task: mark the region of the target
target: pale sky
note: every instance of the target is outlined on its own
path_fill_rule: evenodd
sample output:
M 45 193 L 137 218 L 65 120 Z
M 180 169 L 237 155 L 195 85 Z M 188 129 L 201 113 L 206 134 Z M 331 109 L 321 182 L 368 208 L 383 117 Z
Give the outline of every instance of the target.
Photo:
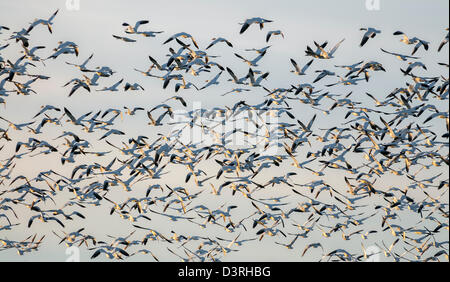
M 18 122 L 26 122 L 32 118 L 41 105 L 69 106 L 74 111 L 79 114 L 102 109 L 139 106 L 153 107 L 174 94 L 173 86 L 163 91 L 162 81 L 144 77 L 132 69 L 146 70 L 150 66 L 149 55 L 162 62 L 169 46 L 161 46 L 163 41 L 177 32 L 186 32 L 193 35 L 201 47 L 205 48 L 213 37 L 225 37 L 233 43 L 234 49 L 223 46 L 215 46 L 208 53 L 220 56 L 216 61 L 242 75 L 249 70 L 233 54 L 234 52 L 251 57 L 244 49 L 265 47 L 265 33 L 270 30 L 282 30 L 286 38 L 274 37 L 269 44 L 271 48 L 258 69 L 270 72 L 270 78 L 265 85 L 269 89 L 280 87 L 288 88 L 292 84 L 312 82 L 316 74 L 312 72 L 336 65 L 347 65 L 363 60 L 378 61 L 389 67 L 388 73 L 378 73 L 370 85 L 363 84 L 349 88 L 341 87 L 335 88 L 341 95 L 353 90 L 363 103 L 370 101 L 363 93 L 370 92 L 383 98 L 395 88 L 404 86 L 404 78 L 398 69 L 406 64 L 380 52 L 380 48 L 399 53 L 410 53 L 411 47 L 400 42 L 400 38 L 392 35 L 395 31 L 400 30 L 431 42 L 431 51 L 420 50 L 417 55 L 428 67 L 428 76 L 446 74 L 437 62 L 448 62 L 448 46 L 439 54 L 435 51 L 447 33 L 449 0 L 380 0 L 380 11 L 368 11 L 364 0 L 275 1 L 263 0 L 229 0 L 223 1 L 191 0 L 153 1 L 80 0 L 80 10 L 68 11 L 64 0 L 49 0 L 45 1 L 25 0 L 10 1 L 0 0 L 0 25 L 5 25 L 16 31 L 28 26 L 36 18 L 47 18 L 57 9 L 61 9 L 54 21 L 53 34 L 49 34 L 46 28 L 40 27 L 33 31 L 31 44 L 48 46 L 38 54 L 48 55 L 59 41 L 74 41 L 80 46 L 80 56 L 76 58 L 72 56 L 62 57 L 55 61 L 46 61 L 46 68 L 38 64 L 43 73 L 52 77 L 49 81 L 40 82 L 36 89 L 39 95 L 10 97 L 6 108 L 0 107 L 0 115 Z M 147 90 L 140 94 L 120 94 L 79 93 L 67 99 L 69 89 L 60 87 L 79 74 L 63 62 L 80 63 L 93 53 L 94 57 L 90 66 L 108 66 L 117 72 L 113 77 L 102 81 L 102 85 L 110 85 L 123 77 L 127 81 L 139 82 Z M 10 251 L 0 252 L 0 261 L 21 260 L 64 261 L 67 257 L 64 246 L 51 245 L 55 237 L 50 231 L 60 229 L 56 225 L 49 227 L 37 224 L 30 230 L 25 227 L 4 234 L 6 238 L 11 239 L 44 230 L 49 233 L 46 244 L 37 252 L 21 257 Z M 264 91 L 255 91 L 235 96 L 219 96 L 233 88 L 229 83 L 197 93 L 189 89 L 182 93 L 188 101 L 188 109 L 197 100 L 204 108 L 222 107 L 245 99 L 249 104 L 263 102 Z M 302 65 L 310 60 L 304 56 L 307 45 L 328 40 L 331 46 L 346 38 L 332 62 L 315 62 L 307 77 L 299 79 L 288 71 L 292 69 L 288 59 L 293 58 Z M 253 242 L 240 251 L 227 256 L 225 260 L 248 260 L 299 261 L 299 253 L 290 251 L 270 243 L 265 244 L 264 251 L 259 251 L 261 242 Z M 69 227 L 74 230 L 81 226 L 85 226 L 98 236 L 107 234 L 125 236 L 131 229 L 122 229 L 122 220 L 108 216 L 107 220 L 103 220 L 103 214 L 93 214 L 84 222 Z M 114 39 L 111 34 L 124 35 L 122 22 L 133 23 L 147 18 L 151 24 L 144 26 L 144 30 L 165 31 L 154 38 L 140 38 L 137 43 L 129 44 Z M 34 175 L 42 169 L 42 164 L 58 165 L 58 158 L 47 157 L 46 161 L 39 159 L 18 161 L 19 172 Z M 240 23 L 250 17 L 261 17 L 273 20 L 262 32 L 254 25 L 243 35 L 239 35 Z M 143 134 L 141 125 L 148 120 L 144 114 L 130 122 L 125 121 L 118 124 L 118 128 L 126 128 L 131 136 Z M 361 27 L 373 27 L 383 31 L 363 48 L 358 47 L 363 34 Z M 360 243 L 349 242 L 343 247 L 340 238 L 328 240 L 328 248 L 352 248 L 357 251 Z M 189 233 L 191 227 L 158 221 L 162 229 Z M 308 121 L 314 113 L 303 104 L 294 108 L 299 118 Z M 17 60 L 19 48 L 3 51 L 2 56 Z M 330 120 L 320 116 L 316 125 L 321 128 L 330 127 Z M 176 178 L 176 172 L 171 171 L 175 177 L 163 179 L 168 185 L 183 185 Z M 177 258 L 167 254 L 155 247 L 162 260 L 173 260 Z M 195 80 L 200 85 L 214 76 L 213 72 Z M 401 179 L 386 180 L 386 185 L 402 185 Z M 92 252 L 81 249 L 81 259 L 86 261 Z M 295 183 L 305 183 L 313 179 L 305 174 Z M 335 174 L 331 171 L 326 180 L 333 183 Z M 279 191 L 270 191 L 268 195 L 279 195 Z M 335 78 L 327 80 L 324 84 L 335 82 Z M 224 202 L 230 203 L 234 198 L 225 198 Z M 130 260 L 148 259 L 143 257 L 135 257 Z M 323 240 L 319 233 L 315 239 L 319 241 Z M 448 105 L 438 105 L 445 110 Z M 270 238 L 270 242 L 278 240 Z

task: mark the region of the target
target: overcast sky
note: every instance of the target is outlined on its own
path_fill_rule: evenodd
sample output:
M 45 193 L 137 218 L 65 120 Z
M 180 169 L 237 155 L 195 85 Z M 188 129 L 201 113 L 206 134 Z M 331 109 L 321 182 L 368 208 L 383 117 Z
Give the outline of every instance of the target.
M 288 87 L 292 84 L 311 82 L 315 74 L 307 76 L 301 80 L 288 72 L 292 69 L 288 59 L 293 58 L 302 65 L 309 59 L 304 56 L 307 45 L 328 40 L 331 47 L 342 39 L 346 39 L 332 62 L 315 62 L 313 69 L 318 70 L 335 65 L 347 65 L 363 60 L 374 60 L 389 66 L 390 72 L 377 74 L 378 83 L 370 83 L 370 92 L 384 96 L 395 88 L 403 85 L 397 80 L 403 77 L 398 70 L 406 64 L 380 52 L 380 47 L 398 53 L 409 53 L 412 48 L 399 42 L 400 38 L 392 35 L 397 29 L 431 42 L 431 51 L 427 53 L 422 50 L 417 54 L 429 68 L 429 72 L 436 76 L 444 73 L 436 62 L 448 62 L 448 46 L 438 55 L 436 49 L 447 33 L 449 0 L 380 0 L 380 10 L 369 10 L 364 0 L 273 1 L 269 0 L 188 0 L 156 1 L 141 0 L 127 1 L 105 0 L 79 0 L 79 10 L 68 9 L 65 0 L 20 0 L 12 1 L 0 0 L 0 25 L 5 25 L 16 31 L 26 27 L 36 18 L 48 18 L 56 9 L 60 10 L 54 22 L 53 34 L 49 34 L 46 28 L 41 27 L 33 31 L 31 44 L 48 46 L 38 54 L 49 54 L 59 41 L 74 41 L 80 46 L 80 57 L 67 56 L 55 61 L 46 61 L 46 67 L 39 66 L 43 73 L 52 77 L 49 81 L 40 82 L 36 89 L 39 95 L 10 97 L 6 108 L 0 108 L 0 114 L 19 122 L 26 122 L 45 104 L 70 107 L 79 114 L 93 110 L 144 105 L 149 108 L 162 102 L 173 94 L 173 88 L 163 90 L 161 80 L 143 78 L 134 68 L 145 70 L 150 66 L 148 54 L 163 62 L 168 47 L 160 44 L 170 36 L 178 32 L 187 32 L 193 35 L 203 50 L 210 42 L 213 37 L 225 37 L 235 45 L 233 50 L 221 45 L 210 49 L 209 54 L 218 55 L 217 62 L 230 67 L 242 76 L 249 70 L 234 56 L 233 52 L 251 57 L 244 49 L 265 47 L 265 33 L 270 30 L 283 30 L 285 38 L 273 37 L 269 45 L 273 45 L 258 69 L 270 72 L 270 78 L 266 84 L 267 88 Z M 146 89 L 145 94 L 105 95 L 84 93 L 67 98 L 68 89 L 60 87 L 76 76 L 77 72 L 62 62 L 80 63 L 93 53 L 92 66 L 109 66 L 118 73 L 104 81 L 105 86 L 124 78 L 131 82 L 139 82 Z M 243 99 L 255 103 L 263 101 L 264 91 L 235 96 L 219 96 L 234 87 L 229 84 L 197 93 L 188 90 L 184 95 L 189 101 L 189 108 L 195 100 L 208 108 L 234 104 Z M 143 30 L 164 31 L 155 38 L 141 38 L 134 45 L 115 40 L 111 34 L 124 35 L 122 22 L 134 23 L 143 19 L 150 19 L 150 24 L 145 26 Z M 299 255 L 270 245 L 267 252 L 254 253 L 255 243 L 251 249 L 228 256 L 232 260 L 297 260 Z M 10 252 L 0 252 L 0 260 L 64 260 L 66 256 L 63 247 L 45 246 L 41 251 L 21 258 Z M 243 35 L 239 35 L 240 23 L 250 17 L 261 17 L 273 20 L 262 32 L 254 25 Z M 121 222 L 111 219 L 111 223 L 88 220 L 90 227 L 125 236 L 128 231 L 118 230 Z M 383 31 L 363 48 L 358 46 L 363 34 L 361 27 L 373 27 Z M 22 162 L 22 170 L 32 175 L 41 169 L 42 159 Z M 120 126 L 136 134 L 142 132 L 138 123 L 124 123 Z M 310 119 L 314 113 L 299 106 L 297 110 L 300 118 L 305 121 Z M 8 49 L 1 55 L 16 60 L 19 56 L 18 49 Z M 353 86 L 352 90 L 361 95 L 367 91 L 368 85 Z M 319 117 L 318 126 L 329 126 L 329 120 Z M 212 73 L 198 80 L 199 86 L 216 74 Z M 21 234 L 8 232 L 9 239 Z M 341 94 L 349 93 L 348 89 L 342 88 Z M 176 179 L 171 178 L 167 183 L 176 183 Z M 58 159 L 48 160 L 55 165 Z M 144 116 L 137 121 L 146 122 Z M 33 233 L 24 229 L 27 235 Z M 82 254 L 86 260 L 88 254 Z

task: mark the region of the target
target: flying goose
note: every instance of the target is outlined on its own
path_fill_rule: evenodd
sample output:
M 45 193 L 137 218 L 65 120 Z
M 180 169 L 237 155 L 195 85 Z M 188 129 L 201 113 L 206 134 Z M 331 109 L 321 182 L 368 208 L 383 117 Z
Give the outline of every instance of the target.
M 447 31 L 447 35 L 446 36 L 440 44 L 438 48 L 438 52 L 440 52 L 445 45 L 449 42 L 449 37 L 450 33 L 449 32 L 448 33 L 449 29 L 448 27 L 446 30 Z
M 127 82 L 124 87 L 124 90 L 127 91 L 129 90 L 134 91 L 141 90 L 145 90 L 142 86 L 137 83 L 133 83 L 133 84 Z
M 227 40 L 227 39 L 220 37 L 216 38 L 212 38 L 212 42 L 207 46 L 206 50 L 207 50 L 218 43 L 224 42 L 225 43 L 230 47 L 233 48 L 233 47 L 232 43 Z
M 291 72 L 297 75 L 301 76 L 306 75 L 306 72 L 309 67 L 310 67 L 314 60 L 315 59 L 310 60 L 301 70 L 294 59 L 290 59 L 291 64 L 294 66 L 295 70 L 291 70 Z
M 114 38 L 122 41 L 132 43 L 132 42 L 136 42 L 136 40 L 126 37 L 119 36 L 115 35 L 112 35 Z
M 283 39 L 285 38 L 284 33 L 280 30 L 277 30 L 273 31 L 269 31 L 267 34 L 266 38 L 266 42 L 268 43 L 271 37 L 276 35 L 280 35 L 284 38 Z
M 264 28 L 264 24 L 274 22 L 271 20 L 269 20 L 258 17 L 254 17 L 256 18 L 251 18 L 244 21 L 246 22 L 242 23 L 241 22 L 242 27 L 240 31 L 240 34 L 242 34 L 253 24 L 257 24 L 260 26 L 260 30 L 262 30 Z
M 141 21 L 137 21 L 134 26 L 132 26 L 126 22 L 122 24 L 122 26 L 127 27 L 125 31 L 125 33 L 131 34 L 135 34 L 138 33 L 138 30 L 141 25 L 144 25 L 149 23 L 149 21 L 147 20 L 139 20 Z
M 413 56 L 418 50 L 419 48 L 423 46 L 426 51 L 428 51 L 430 42 L 425 41 L 420 39 L 416 37 L 410 38 L 404 33 L 401 31 L 397 31 L 393 33 L 395 34 L 393 35 L 402 35 L 403 37 L 400 41 L 408 45 L 416 44 L 413 50 L 411 55 Z
M 3 33 L 1 31 L 4 30 L 9 30 L 11 29 L 5 26 L 1 26 L 0 24 L 0 33 L 1 34 Z
M 28 33 L 36 26 L 41 24 L 47 26 L 50 33 L 52 33 L 52 29 L 53 21 L 59 11 L 59 10 L 60 9 L 56 10 L 48 20 L 41 19 L 37 19 L 32 23 L 31 24 L 29 28 L 27 29 L 27 33 Z
M 379 30 L 372 28 L 362 28 L 359 30 L 364 31 L 366 31 L 360 44 L 360 47 L 363 47 L 367 42 L 370 38 L 375 38 L 377 34 L 380 34 L 381 32 L 381 30 Z
M 196 41 L 195 40 L 190 34 L 183 32 L 181 32 L 173 35 L 163 43 L 163 45 L 168 43 L 175 39 L 178 39 L 179 37 L 183 38 L 187 38 L 191 39 L 192 42 L 197 49 L 199 49 L 199 48 Z
M 317 51 L 315 52 L 308 46 L 306 51 L 306 55 L 309 56 L 320 59 L 330 59 L 334 58 L 334 54 L 342 43 L 346 40 L 344 39 L 343 39 L 339 42 L 328 52 L 324 49 L 327 44 L 327 42 L 326 42 L 322 45 L 320 45 L 316 42 L 314 42 L 316 47 L 317 47 Z
M 418 57 L 408 56 L 409 55 L 404 55 L 397 53 L 390 52 L 385 50 L 382 48 L 381 47 L 381 51 L 383 51 L 383 52 L 394 56 L 400 60 L 404 61 L 408 61 L 408 59 L 419 59 Z
M 121 79 L 121 80 L 109 87 L 104 87 L 104 88 L 100 90 L 95 90 L 98 91 L 107 91 L 116 92 L 120 90 L 118 88 L 119 86 L 123 81 L 123 79 Z

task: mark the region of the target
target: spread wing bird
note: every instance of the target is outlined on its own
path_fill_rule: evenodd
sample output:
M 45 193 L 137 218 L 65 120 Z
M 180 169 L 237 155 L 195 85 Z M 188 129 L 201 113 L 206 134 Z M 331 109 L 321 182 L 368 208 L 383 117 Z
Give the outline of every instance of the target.
M 438 48 L 438 52 L 440 52 L 445 45 L 449 42 L 449 37 L 450 33 L 448 32 L 445 38 L 444 39 L 440 44 Z M 446 30 L 449 31 L 449 29 L 448 27 Z
M 324 48 L 327 46 L 328 42 L 326 42 L 322 45 L 320 45 L 316 42 L 314 42 L 315 46 L 317 47 L 317 51 L 315 53 L 308 45 L 306 53 L 308 57 L 309 56 L 312 56 L 319 59 L 330 59 L 334 58 L 334 54 L 345 40 L 345 38 L 338 42 L 328 53 Z
M 73 66 L 74 66 L 80 70 L 80 71 L 85 72 L 93 72 L 89 70 L 88 70 L 86 66 L 91 59 L 92 59 L 94 54 L 92 54 L 80 65 L 75 64 L 66 62 L 66 64 Z
M 222 70 L 221 72 L 220 72 L 212 79 L 208 81 L 207 80 L 207 84 L 198 90 L 202 90 L 213 85 L 218 85 L 219 83 L 218 78 L 219 80 L 219 78 L 223 72 Z
M 10 124 L 9 125 L 9 126 L 14 129 L 19 131 L 23 129 L 23 127 L 26 127 L 30 125 L 34 124 L 34 121 L 32 122 L 21 124 L 15 124 L 8 120 L 0 116 L 0 119 Z
M 301 70 L 298 65 L 294 59 L 290 59 L 292 65 L 294 66 L 295 70 L 291 70 L 291 72 L 297 75 L 301 75 L 299 76 L 306 75 L 307 70 L 311 65 L 313 63 L 314 59 L 310 60 Z
M 415 46 L 413 50 L 411 55 L 413 55 L 417 52 L 419 48 L 423 46 L 426 51 L 430 50 L 429 49 L 429 42 L 426 41 L 418 38 L 417 37 L 409 38 L 406 34 L 401 31 L 398 31 L 394 32 L 395 37 L 396 36 L 401 35 L 402 37 L 402 39 L 400 41 L 408 45 L 412 45 L 415 44 Z
M 179 33 L 175 34 L 168 39 L 163 43 L 163 45 L 168 43 L 175 39 L 178 39 L 179 37 L 187 39 L 186 38 L 192 39 L 191 40 L 192 42 L 197 49 L 199 49 L 197 42 L 195 40 L 192 35 L 189 34 L 184 32 Z
M 426 66 L 427 65 L 425 65 L 421 62 L 413 62 L 415 63 L 410 62 L 408 67 L 404 72 L 402 69 L 402 73 L 403 72 L 405 76 L 409 75 L 413 69 L 418 68 L 420 68 L 418 67 L 425 69 L 423 70 L 428 70 Z
M 322 243 L 313 243 L 308 245 L 307 245 L 303 251 L 301 256 L 303 257 L 310 248 L 321 248 L 323 253 L 324 250 L 323 247 L 321 244 Z
M 284 40 L 284 33 L 280 30 L 276 30 L 274 31 L 269 31 L 266 37 L 266 42 L 269 42 L 270 38 L 273 36 L 277 35 L 281 35 L 283 38 Z
M 269 20 L 258 17 L 254 17 L 256 18 L 252 18 L 245 20 L 245 22 L 241 24 L 242 26 L 241 31 L 240 29 L 240 34 L 242 34 L 253 24 L 257 24 L 260 26 L 260 30 L 262 30 L 264 28 L 264 24 L 274 22 L 271 20 Z
M 147 20 L 139 20 L 141 21 L 137 21 L 134 26 L 132 26 L 126 22 L 121 25 L 127 27 L 125 31 L 125 33 L 131 34 L 135 34 L 138 33 L 138 30 L 141 25 L 147 24 L 150 22 Z
M 383 52 L 394 56 L 400 60 L 405 61 L 407 61 L 409 59 L 419 59 L 418 57 L 408 56 L 409 55 L 404 55 L 397 53 L 390 52 L 385 50 L 382 48 L 381 47 L 381 51 L 383 51 Z
M 75 84 L 74 85 L 71 90 L 68 96 L 69 97 L 71 97 L 78 89 L 83 88 L 87 90 L 89 92 L 91 92 L 89 85 L 83 80 L 77 79 L 75 79 L 65 85 L 66 86 L 71 83 Z
M 113 129 L 110 130 L 99 139 L 100 140 L 101 140 L 113 134 L 116 135 L 125 135 L 125 133 L 119 130 Z
M 366 31 L 360 44 L 360 47 L 362 47 L 367 43 L 370 38 L 375 38 L 377 34 L 380 34 L 381 32 L 381 30 L 379 30 L 372 28 L 362 28 L 359 30 L 364 31 Z
M 2 34 L 1 31 L 4 30 L 10 30 L 10 28 L 5 26 L 0 26 L 0 34 Z
M 333 76 L 337 75 L 333 72 L 331 72 L 327 70 L 319 70 L 315 72 L 320 74 L 318 76 L 313 82 L 314 83 L 315 83 L 319 81 L 328 76 Z
M 182 97 L 178 96 L 174 96 L 170 98 L 169 98 L 163 102 L 166 102 L 170 100 L 177 100 L 185 107 L 187 107 L 187 103 L 186 102 Z
M 45 105 L 47 106 L 42 106 L 40 111 L 32 118 L 34 119 L 38 117 L 38 116 L 48 111 L 54 110 L 55 111 L 60 112 L 61 110 L 61 109 L 51 105 Z
M 52 29 L 53 21 L 57 14 L 59 10 L 59 9 L 55 12 L 54 12 L 50 18 L 46 20 L 42 19 L 37 19 L 32 23 L 31 24 L 27 31 L 28 34 L 32 29 L 38 25 L 42 24 L 47 26 L 50 33 L 52 33 Z
M 257 67 L 258 67 L 257 63 L 265 56 L 266 52 L 265 50 L 264 52 L 258 55 L 255 59 L 251 60 L 251 61 L 247 59 L 236 53 L 235 52 L 235 56 L 242 60 L 250 66 Z
M 133 83 L 133 84 L 127 82 L 124 87 L 125 92 L 126 91 L 130 90 L 134 91 L 141 90 L 145 90 L 142 86 L 137 83 Z
M 136 40 L 126 37 L 116 36 L 118 35 L 112 35 L 113 37 L 119 40 L 121 40 L 125 42 L 136 42 Z
M 119 91 L 118 88 L 118 87 L 123 81 L 123 79 L 121 79 L 121 80 L 109 87 L 104 87 L 104 88 L 100 90 L 96 90 L 99 91 L 109 91 L 114 92 Z
M 219 38 L 215 38 L 211 39 L 214 40 L 207 46 L 206 50 L 207 50 L 213 46 L 217 44 L 222 42 L 226 43 L 229 47 L 233 48 L 233 47 L 232 43 L 227 40 L 227 39 L 220 37 Z

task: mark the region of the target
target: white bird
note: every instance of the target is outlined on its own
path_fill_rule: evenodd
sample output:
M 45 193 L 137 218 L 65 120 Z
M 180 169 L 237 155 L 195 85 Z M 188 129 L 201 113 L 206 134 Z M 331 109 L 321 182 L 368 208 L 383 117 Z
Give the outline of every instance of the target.
M 147 24 L 150 22 L 147 20 L 139 20 L 141 21 L 137 21 L 134 26 L 132 26 L 126 22 L 121 25 L 127 27 L 125 31 L 125 33 L 131 34 L 135 34 L 138 33 L 138 30 L 141 25 Z
M 255 59 L 251 60 L 251 61 L 247 59 L 236 53 L 235 52 L 235 56 L 242 60 L 250 66 L 257 67 L 258 67 L 257 63 L 265 56 L 266 52 L 265 50 L 264 52 L 258 55 Z
M 266 42 L 270 42 L 269 41 L 272 36 L 278 35 L 280 35 L 284 38 L 283 39 L 285 38 L 284 33 L 280 30 L 276 30 L 274 31 L 269 31 L 267 34 L 266 38 Z
M 318 50 L 318 52 L 314 52 L 308 45 L 308 48 L 306 52 L 307 56 L 312 56 L 316 58 L 323 59 L 330 59 L 334 58 L 334 54 L 340 46 L 345 40 L 346 39 L 343 39 L 335 45 L 329 52 L 325 51 L 324 47 L 322 46 L 326 46 L 326 44 L 320 45 L 318 43 L 314 42 Z
M 212 79 L 208 81 L 206 81 L 207 83 L 206 85 L 199 89 L 200 90 L 202 90 L 213 85 L 218 85 L 219 83 L 219 81 L 218 80 L 221 75 L 223 71 L 220 72 Z
M 80 71 L 84 72 L 88 72 L 90 71 L 87 67 L 88 62 L 92 59 L 93 55 L 92 53 L 88 58 L 89 59 L 87 59 L 80 65 L 75 64 L 66 62 L 66 64 L 73 66 L 74 66 L 80 70 Z
M 360 44 L 360 47 L 363 47 L 367 42 L 370 38 L 375 38 L 377 34 L 380 34 L 381 32 L 381 30 L 379 30 L 372 28 L 362 28 L 359 30 L 364 31 L 366 31 Z
M 134 91 L 141 90 L 145 90 L 142 86 L 137 83 L 135 83 L 131 84 L 127 82 L 124 87 L 125 92 L 126 91 L 130 90 Z
M 240 34 L 242 34 L 253 24 L 257 24 L 260 26 L 260 30 L 262 30 L 264 28 L 264 24 L 274 22 L 271 20 L 269 20 L 258 17 L 254 17 L 256 18 L 252 18 L 245 20 L 245 22 L 241 24 L 242 26 L 241 31 L 240 29 Z
M 390 52 L 385 50 L 382 47 L 381 50 L 385 53 L 392 55 L 399 59 L 399 60 L 406 61 L 409 59 L 419 59 L 418 57 L 408 56 L 409 55 L 404 55 L 397 53 Z
M 449 32 L 448 33 L 449 29 L 448 27 L 446 30 L 447 31 L 447 35 L 446 36 L 440 44 L 438 48 L 438 52 L 440 52 L 445 45 L 449 42 L 449 37 L 450 33 Z
M 57 14 L 59 10 L 59 8 L 50 18 L 46 20 L 42 19 L 36 19 L 30 26 L 27 30 L 27 34 L 28 33 L 36 26 L 41 24 L 47 26 L 50 33 L 52 33 L 52 29 L 53 21 Z
M 100 140 L 101 140 L 113 134 L 116 135 L 125 135 L 125 133 L 119 130 L 113 129 L 110 130 L 99 139 Z
M 401 40 L 400 41 L 408 45 L 411 45 L 416 44 L 413 50 L 411 55 L 413 55 L 417 52 L 419 48 L 423 46 L 425 50 L 427 50 L 428 52 L 429 46 L 429 42 L 422 40 L 416 37 L 410 38 L 407 35 L 400 31 L 396 31 L 395 33 L 394 31 L 394 35 L 401 35 L 403 36 Z
M 121 80 L 109 87 L 106 87 L 100 90 L 95 90 L 98 91 L 109 91 L 114 92 L 119 91 L 118 87 L 123 81 L 123 79 L 121 79 Z
M 115 35 L 112 35 L 114 38 L 122 41 L 132 43 L 132 42 L 136 42 L 136 40 L 126 37 L 119 36 Z
M 309 67 L 310 67 L 314 60 L 315 59 L 310 60 L 301 70 L 294 59 L 290 59 L 292 65 L 294 66 L 295 70 L 291 70 L 291 72 L 297 75 L 301 76 L 306 75 L 306 72 Z
M 189 34 L 184 32 L 179 33 L 175 34 L 165 41 L 163 44 L 166 44 L 179 37 L 183 38 L 187 38 L 191 39 L 192 42 L 197 49 L 199 48 L 196 41 L 195 40 L 192 35 Z
M 220 37 L 216 38 L 211 39 L 214 40 L 207 46 L 206 50 L 207 50 L 218 43 L 224 42 L 225 43 L 230 47 L 233 47 L 232 43 L 227 40 L 227 39 Z

